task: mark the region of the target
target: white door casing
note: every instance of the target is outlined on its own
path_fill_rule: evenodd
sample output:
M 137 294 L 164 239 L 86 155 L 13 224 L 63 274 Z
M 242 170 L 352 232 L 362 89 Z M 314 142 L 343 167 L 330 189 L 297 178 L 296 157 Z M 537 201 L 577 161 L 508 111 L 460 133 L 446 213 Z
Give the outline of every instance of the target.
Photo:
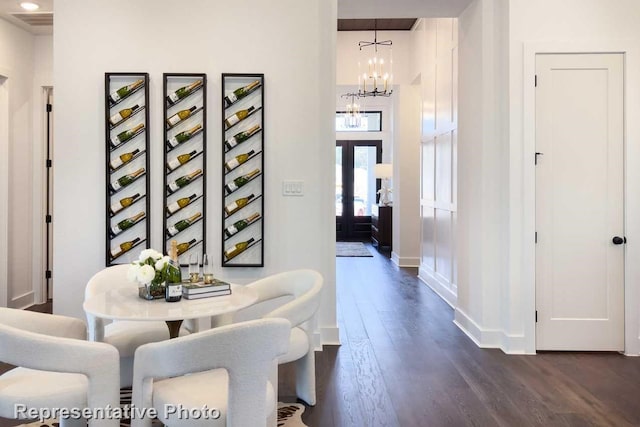
M 9 165 L 8 161 L 9 155 L 9 102 L 8 87 L 9 81 L 7 74 L 0 72 L 0 307 L 6 307 L 8 303 L 8 211 L 9 184 L 8 186 L 9 175 L 8 171 Z
M 536 308 L 537 312 L 536 345 L 537 350 L 599 350 L 624 351 L 624 245 L 613 245 L 612 236 L 624 237 L 624 58 L 622 54 L 538 54 L 536 58 L 536 152 L 540 153 L 536 169 Z

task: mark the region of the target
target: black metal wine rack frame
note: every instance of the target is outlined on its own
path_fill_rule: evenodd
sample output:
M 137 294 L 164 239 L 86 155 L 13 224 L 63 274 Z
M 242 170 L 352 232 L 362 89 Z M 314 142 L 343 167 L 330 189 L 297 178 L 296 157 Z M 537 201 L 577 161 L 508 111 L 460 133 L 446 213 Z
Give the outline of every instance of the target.
M 150 162 L 149 149 L 150 145 L 149 138 L 149 74 L 142 72 L 107 72 L 105 76 L 105 169 L 105 263 L 107 267 L 124 263 L 126 254 L 131 252 L 135 247 L 145 244 L 146 248 L 149 248 L 150 224 L 150 182 L 149 178 Z M 140 153 L 133 158 L 127 164 L 144 155 L 145 173 L 136 180 L 145 179 L 145 193 L 131 205 L 112 216 L 110 209 L 112 204 L 129 194 L 124 189 L 111 194 L 110 187 L 111 182 L 123 175 L 122 166 L 111 172 L 110 162 L 121 154 L 127 152 L 120 150 L 138 139 L 141 133 L 144 133 L 144 154 Z M 138 222 L 145 222 L 145 236 L 134 236 L 130 230 L 139 229 L 138 225 L 124 231 L 117 236 L 111 237 L 111 226 L 130 216 L 133 206 L 139 206 L 144 199 L 145 217 Z M 112 126 L 109 120 L 111 116 L 121 110 L 123 106 L 128 104 L 124 101 L 140 91 L 144 91 L 144 105 L 128 118 L 121 121 L 116 126 Z M 140 118 L 140 113 L 144 113 L 144 130 L 138 132 L 131 138 L 117 147 L 111 148 L 111 138 L 126 129 L 123 124 L 127 123 L 131 124 L 134 118 Z M 129 94 L 115 103 L 110 102 L 109 96 L 125 84 L 123 81 L 130 77 L 130 83 L 142 78 L 145 82 Z M 135 237 L 142 239 L 128 251 L 114 258 L 111 257 L 110 253 L 114 240 L 121 240 L 120 236 L 131 236 L 124 241 L 134 240 Z M 112 78 L 122 78 L 118 84 L 111 85 Z
M 207 191 L 207 173 L 206 169 L 207 161 L 207 80 L 206 73 L 163 73 L 163 127 L 164 163 L 163 167 L 164 171 L 163 191 L 164 193 L 162 242 L 164 242 L 166 253 L 168 253 L 170 241 L 180 235 L 180 232 L 174 236 L 167 236 L 168 219 L 173 217 L 172 223 L 178 220 L 177 215 L 179 211 L 173 214 L 168 213 L 169 198 L 178 199 L 189 195 L 196 185 L 201 184 L 202 193 L 186 207 L 202 199 L 202 217 L 191 225 L 188 230 L 198 222 L 202 222 L 202 233 L 194 244 L 180 256 L 188 256 L 196 248 L 200 248 L 200 262 L 202 262 L 202 256 L 206 253 Z M 188 101 L 192 96 L 202 90 L 202 107 L 196 109 L 191 115 L 196 118 L 196 114 L 201 115 L 202 123 L 202 129 L 197 133 L 201 135 L 202 144 L 196 148 L 201 148 L 201 153 L 197 157 L 202 156 L 202 174 L 186 186 L 171 194 L 168 193 L 169 176 L 177 178 L 189 172 L 185 167 L 188 163 L 170 171 L 167 166 L 168 162 L 181 151 L 178 146 L 171 148 L 168 143 L 169 131 L 176 128 L 180 131 L 188 130 L 188 127 L 180 127 L 180 122 L 169 128 L 167 124 L 168 112 L 172 109 L 172 115 L 183 109 L 187 109 L 190 105 Z M 172 105 L 166 99 L 169 94 L 168 84 L 171 79 L 184 80 L 185 85 L 192 83 L 197 79 L 202 79 L 202 85 L 193 92 Z M 188 264 L 180 259 L 182 267 Z M 180 191 L 189 187 L 190 191 Z M 183 173 L 173 173 L 181 170 Z M 196 137 L 192 136 L 190 140 Z M 178 108 L 172 107 L 181 106 Z
M 264 108 L 264 73 L 222 73 L 222 93 L 221 146 L 222 156 L 221 179 L 222 191 L 221 196 L 222 200 L 221 209 L 222 221 L 221 244 L 221 263 L 223 267 L 264 267 L 264 184 L 265 180 L 264 171 L 264 139 L 265 131 Z M 253 179 L 260 179 L 260 194 L 255 194 L 254 198 L 247 205 L 230 215 L 226 214 L 224 207 L 233 202 L 238 191 L 227 194 L 224 187 L 230 180 L 239 176 L 231 171 L 227 172 L 225 168 L 226 163 L 237 155 L 243 153 L 243 149 L 237 149 L 243 145 L 241 143 L 229 150 L 225 146 L 225 141 L 236 133 L 246 130 L 241 121 L 228 128 L 225 125 L 225 119 L 233 113 L 237 104 L 243 105 L 242 100 L 257 97 L 260 101 L 260 109 L 256 108 L 247 118 L 258 115 L 261 129 L 250 139 L 259 138 L 259 150 L 247 160 L 246 164 L 253 164 L 260 167 L 260 174 Z M 255 240 L 244 251 L 257 250 L 253 246 L 259 246 L 259 262 L 244 263 L 236 261 L 237 256 L 226 261 L 224 253 L 235 240 L 234 236 L 244 236 L 239 241 L 246 241 L 252 236 Z M 255 206 L 255 202 L 260 204 L 260 218 L 232 237 L 226 238 L 224 230 L 238 220 L 246 217 L 250 211 L 249 206 Z M 230 83 L 240 81 L 245 84 L 254 80 L 260 80 L 260 85 L 244 98 L 227 107 L 225 103 L 224 97 L 236 89 L 244 85 L 232 84 L 232 88 L 228 89 Z M 240 212 L 244 212 L 244 215 L 235 215 Z

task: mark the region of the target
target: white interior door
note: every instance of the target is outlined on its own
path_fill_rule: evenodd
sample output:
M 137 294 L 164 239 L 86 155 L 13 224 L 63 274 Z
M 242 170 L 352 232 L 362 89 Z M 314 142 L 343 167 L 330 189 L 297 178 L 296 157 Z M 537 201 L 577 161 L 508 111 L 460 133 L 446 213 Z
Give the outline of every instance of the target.
M 624 351 L 624 198 L 624 162 L 623 107 L 624 64 L 622 54 L 539 54 L 536 58 L 536 153 L 536 212 L 536 306 L 537 310 L 536 343 L 537 350 L 569 350 Z M 619 245 L 612 242 L 615 235 L 620 237 Z

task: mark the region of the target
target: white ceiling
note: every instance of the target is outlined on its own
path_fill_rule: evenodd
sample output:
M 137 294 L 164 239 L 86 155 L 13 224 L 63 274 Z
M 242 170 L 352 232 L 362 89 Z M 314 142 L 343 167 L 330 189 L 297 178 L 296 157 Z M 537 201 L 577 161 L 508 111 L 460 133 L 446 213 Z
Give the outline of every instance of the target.
M 344 19 L 367 18 L 410 18 L 433 17 L 458 17 L 463 10 L 470 4 L 472 0 L 338 0 L 338 18 Z
M 457 17 L 468 5 L 473 0 L 350 0 L 338 0 L 338 17 L 343 19 L 390 18 L 450 17 Z M 19 5 L 19 0 L 0 0 L 0 17 L 34 34 L 52 34 L 52 26 L 37 26 L 29 25 L 11 15 L 15 13 L 26 13 Z M 53 0 L 31 0 L 39 4 L 40 8 L 35 13 L 53 13 Z
M 17 13 L 53 13 L 53 0 L 29 0 L 40 5 L 40 8 L 34 12 L 27 12 L 19 6 L 20 0 L 0 0 L 0 17 L 34 34 L 52 34 L 53 29 L 52 26 L 39 26 L 29 25 L 19 19 L 15 18 L 12 14 Z

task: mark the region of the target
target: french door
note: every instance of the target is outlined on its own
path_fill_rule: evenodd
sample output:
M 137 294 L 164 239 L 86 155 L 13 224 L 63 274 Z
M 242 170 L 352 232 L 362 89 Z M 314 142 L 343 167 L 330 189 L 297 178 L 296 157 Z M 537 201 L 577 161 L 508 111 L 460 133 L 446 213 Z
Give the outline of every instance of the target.
M 376 178 L 374 174 L 375 164 L 381 162 L 382 154 L 382 142 L 378 140 L 359 140 L 355 141 L 339 140 L 336 144 L 336 197 L 335 201 L 336 213 L 336 234 L 337 240 L 369 240 L 371 236 L 371 206 L 377 203 L 377 192 L 380 187 L 380 180 Z

